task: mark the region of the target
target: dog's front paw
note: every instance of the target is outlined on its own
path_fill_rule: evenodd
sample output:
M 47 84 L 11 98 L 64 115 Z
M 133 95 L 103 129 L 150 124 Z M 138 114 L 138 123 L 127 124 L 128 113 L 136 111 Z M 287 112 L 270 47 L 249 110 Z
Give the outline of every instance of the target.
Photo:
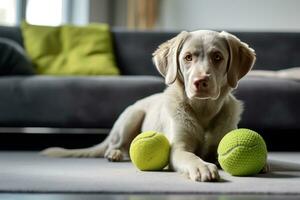
M 123 154 L 121 150 L 117 149 L 110 149 L 112 150 L 108 150 L 105 154 L 105 159 L 106 157 L 109 161 L 114 162 L 118 162 L 123 160 Z
M 215 181 L 219 179 L 219 174 L 218 169 L 216 165 L 211 163 L 202 163 L 198 164 L 194 164 L 189 167 L 188 168 L 188 175 L 191 180 L 205 182 L 211 181 Z
M 267 163 L 266 163 L 262 170 L 261 169 L 260 174 L 265 174 L 270 172 L 270 165 Z

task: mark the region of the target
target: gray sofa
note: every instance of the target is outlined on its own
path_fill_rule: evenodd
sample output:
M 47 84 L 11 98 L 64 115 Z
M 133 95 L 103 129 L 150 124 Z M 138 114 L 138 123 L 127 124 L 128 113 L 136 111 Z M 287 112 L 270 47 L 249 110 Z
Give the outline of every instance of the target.
M 36 75 L 1 75 L 0 80 L 0 134 L 2 138 L 0 144 L 0 149 L 40 149 L 47 146 L 58 145 L 72 148 L 86 146 L 97 143 L 105 137 L 120 113 L 129 105 L 141 98 L 157 92 L 163 91 L 165 87 L 163 80 L 159 75 L 151 61 L 151 54 L 161 43 L 174 36 L 177 32 L 138 32 L 119 30 L 112 31 L 117 62 L 122 74 L 121 76 L 70 76 L 60 77 Z M 300 82 L 294 80 L 266 78 L 250 76 L 243 78 L 234 94 L 245 103 L 245 110 L 239 126 L 253 129 L 261 133 L 265 139 L 270 150 L 300 150 L 297 140 L 300 129 Z M 257 60 L 254 69 L 275 70 L 300 66 L 300 33 L 274 33 L 252 32 L 236 32 L 235 35 L 255 49 L 257 54 Z M 19 27 L 2 27 L 0 29 L 0 38 L 8 38 L 23 46 L 22 36 Z

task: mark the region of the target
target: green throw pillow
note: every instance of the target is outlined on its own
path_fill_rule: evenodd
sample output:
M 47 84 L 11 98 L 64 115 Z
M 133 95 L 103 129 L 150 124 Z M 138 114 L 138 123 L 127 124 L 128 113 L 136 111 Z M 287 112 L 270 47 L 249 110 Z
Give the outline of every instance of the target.
M 107 24 L 92 24 L 82 27 L 70 25 L 65 25 L 57 27 L 41 26 L 31 25 L 25 22 L 23 22 L 21 26 L 25 48 L 35 67 L 37 72 L 41 74 L 58 75 L 118 75 L 119 71 L 116 65 L 113 49 L 110 30 Z

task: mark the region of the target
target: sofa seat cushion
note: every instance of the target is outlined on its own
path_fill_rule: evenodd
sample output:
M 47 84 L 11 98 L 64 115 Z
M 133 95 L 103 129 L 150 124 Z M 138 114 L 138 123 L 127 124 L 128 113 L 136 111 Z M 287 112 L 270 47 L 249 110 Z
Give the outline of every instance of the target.
M 236 97 L 244 102 L 244 111 L 240 125 L 240 127 L 247 127 L 262 130 L 260 129 L 277 130 L 300 130 L 300 108 L 299 104 L 300 100 L 300 81 L 298 80 L 278 78 L 254 76 L 248 76 L 241 80 L 237 90 L 235 91 Z
M 114 122 L 122 111 L 137 100 L 152 94 L 163 91 L 165 87 L 163 79 L 159 77 L 151 76 L 132 76 L 110 77 L 112 76 L 72 77 L 38 76 L 32 76 L 28 77 L 2 77 L 0 80 L 0 93 L 6 95 L 1 95 L 0 102 L 0 126 L 5 127 L 55 127 L 68 128 L 72 127 L 83 128 L 111 128 Z M 300 99 L 300 81 L 285 79 L 279 79 L 256 77 L 249 76 L 240 81 L 238 89 L 234 91 L 236 97 L 244 102 L 244 110 L 239 127 L 245 127 L 257 130 L 265 129 L 274 130 L 300 130 L 300 109 L 299 105 Z
M 164 90 L 165 86 L 162 78 L 151 76 L 124 76 L 120 77 L 108 76 L 96 76 L 88 77 L 84 76 L 76 77 L 35 76 L 34 76 L 28 77 L 4 77 L 0 79 L 0 90 L 1 94 L 0 103 L 0 126 L 5 127 L 56 127 L 99 128 L 111 128 L 118 116 L 127 106 L 144 97 Z

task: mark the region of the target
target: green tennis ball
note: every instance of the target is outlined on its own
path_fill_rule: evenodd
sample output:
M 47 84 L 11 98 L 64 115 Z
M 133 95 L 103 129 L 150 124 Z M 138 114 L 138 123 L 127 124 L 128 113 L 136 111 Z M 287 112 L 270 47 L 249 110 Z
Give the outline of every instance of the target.
M 148 131 L 140 134 L 131 142 L 129 153 L 130 153 L 130 157 L 135 166 L 139 169 L 143 171 L 156 171 L 161 170 L 168 165 L 169 159 L 170 149 L 170 145 L 168 139 L 161 133 L 153 131 Z
M 223 170 L 234 176 L 246 176 L 253 175 L 258 173 L 262 170 L 266 163 L 267 157 L 267 148 L 265 143 L 263 139 L 259 134 L 254 131 L 247 129 L 237 129 L 230 132 L 223 137 L 219 144 L 217 152 L 218 152 L 218 160 Z

